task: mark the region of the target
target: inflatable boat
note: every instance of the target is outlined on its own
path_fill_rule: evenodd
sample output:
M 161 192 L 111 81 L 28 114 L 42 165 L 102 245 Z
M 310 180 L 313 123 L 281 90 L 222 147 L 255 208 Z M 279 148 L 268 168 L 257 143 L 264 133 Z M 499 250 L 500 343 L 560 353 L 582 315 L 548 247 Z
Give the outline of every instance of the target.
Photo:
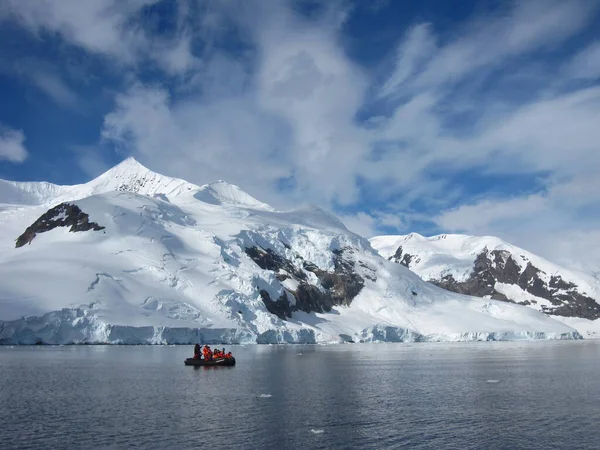
M 229 358 L 220 358 L 212 360 L 208 360 L 191 358 L 187 358 L 184 362 L 186 366 L 235 366 L 235 357 Z

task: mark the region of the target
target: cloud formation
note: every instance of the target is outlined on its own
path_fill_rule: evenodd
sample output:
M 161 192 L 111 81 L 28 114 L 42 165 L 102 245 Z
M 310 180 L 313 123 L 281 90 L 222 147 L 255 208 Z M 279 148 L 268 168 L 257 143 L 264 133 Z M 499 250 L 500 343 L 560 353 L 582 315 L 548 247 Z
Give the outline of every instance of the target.
M 60 36 L 65 42 L 123 65 L 130 66 L 138 64 L 144 59 L 151 59 L 170 73 L 180 73 L 189 70 L 196 60 L 191 53 L 184 29 L 180 29 L 181 34 L 172 39 L 157 36 L 145 27 L 145 18 L 151 16 L 152 8 L 159 5 L 160 0 L 131 0 L 127 1 L 113 0 L 62 0 L 57 2 L 52 0 L 5 0 L 0 8 L 0 19 L 14 20 L 35 35 L 42 38 L 43 33 Z
M 0 161 L 5 160 L 14 163 L 21 163 L 27 158 L 28 153 L 24 145 L 25 136 L 22 130 L 16 130 L 0 124 Z

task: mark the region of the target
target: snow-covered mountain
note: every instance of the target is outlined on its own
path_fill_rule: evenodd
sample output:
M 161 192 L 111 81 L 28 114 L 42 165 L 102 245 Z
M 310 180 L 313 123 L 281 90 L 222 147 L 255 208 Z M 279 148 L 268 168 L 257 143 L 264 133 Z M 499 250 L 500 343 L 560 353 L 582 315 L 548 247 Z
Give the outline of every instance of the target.
M 75 186 L 57 186 L 46 183 L 0 182 L 0 343 L 185 343 L 206 342 L 223 343 L 336 342 L 570 338 L 581 337 L 575 329 L 524 306 L 487 299 L 480 299 L 452 293 L 425 282 L 405 267 L 382 258 L 365 239 L 348 231 L 336 217 L 316 207 L 278 212 L 234 186 L 221 181 L 203 187 L 160 175 L 129 159 L 87 184 Z
M 0 180 L 0 203 L 20 205 L 52 205 L 67 201 L 89 197 L 93 195 L 114 191 L 122 191 L 151 196 L 158 193 L 166 195 L 177 195 L 183 192 L 197 189 L 197 186 L 178 179 L 163 176 L 153 172 L 141 165 L 134 158 L 129 158 L 87 184 L 71 186 L 60 186 L 45 182 L 15 182 Z
M 592 276 L 562 267 L 520 248 L 507 243 L 498 238 L 487 236 L 483 237 L 447 234 L 430 237 L 423 237 L 415 232 L 405 236 L 379 236 L 370 239 L 372 246 L 385 258 L 411 269 L 423 279 L 453 292 L 521 304 L 553 316 L 578 328 L 584 335 L 600 337 L 600 287 L 597 279 Z

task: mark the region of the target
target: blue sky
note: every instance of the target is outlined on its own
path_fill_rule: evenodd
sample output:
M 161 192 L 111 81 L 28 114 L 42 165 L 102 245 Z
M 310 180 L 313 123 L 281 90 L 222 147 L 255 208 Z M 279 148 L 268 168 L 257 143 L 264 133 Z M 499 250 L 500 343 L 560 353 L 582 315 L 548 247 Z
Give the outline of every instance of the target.
M 600 270 L 600 1 L 467 1 L 319 1 L 89 0 L 4 0 L 0 6 L 0 178 L 22 181 L 45 180 L 60 184 L 84 183 L 130 155 L 157 172 L 204 184 L 221 178 L 280 208 L 311 202 L 336 212 L 350 228 L 367 236 L 377 234 L 459 232 L 496 235 L 560 262 Z

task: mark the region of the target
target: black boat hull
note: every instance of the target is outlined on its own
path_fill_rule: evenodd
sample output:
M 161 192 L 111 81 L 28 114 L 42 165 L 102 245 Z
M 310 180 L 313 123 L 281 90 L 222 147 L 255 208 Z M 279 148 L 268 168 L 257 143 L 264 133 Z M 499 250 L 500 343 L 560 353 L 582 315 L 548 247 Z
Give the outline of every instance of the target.
M 205 366 L 235 366 L 235 358 L 221 358 L 214 360 L 207 361 L 203 359 L 187 358 L 184 362 L 186 366 L 194 366 L 198 367 Z

